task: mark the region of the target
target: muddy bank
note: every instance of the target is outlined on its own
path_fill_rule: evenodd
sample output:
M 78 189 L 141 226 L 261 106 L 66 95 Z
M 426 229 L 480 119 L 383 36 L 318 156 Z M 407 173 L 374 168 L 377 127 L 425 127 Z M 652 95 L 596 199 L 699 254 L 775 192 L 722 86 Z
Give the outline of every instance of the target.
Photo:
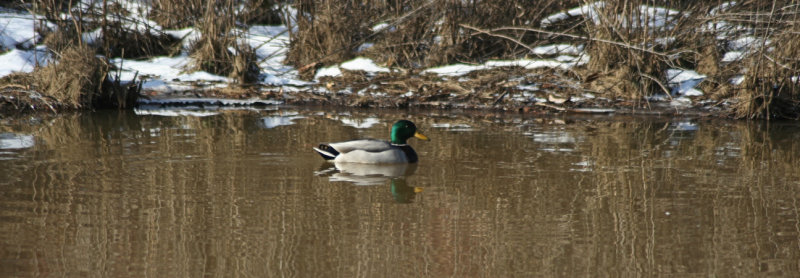
M 192 84 L 195 89 L 166 91 L 146 90 L 137 91 L 130 84 L 122 87 L 133 88 L 129 109 L 139 106 L 171 108 L 196 107 L 211 109 L 226 107 L 255 107 L 279 105 L 310 106 L 332 106 L 340 108 L 419 108 L 499 111 L 530 114 L 580 113 L 591 114 L 627 114 L 673 116 L 731 117 L 733 112 L 730 100 L 715 101 L 708 99 L 673 99 L 666 95 L 660 97 L 622 98 L 607 98 L 600 92 L 585 89 L 583 85 L 586 81 L 573 72 L 550 70 L 532 70 L 512 67 L 469 72 L 466 76 L 444 77 L 433 74 L 412 74 L 401 72 L 373 74 L 361 71 L 346 71 L 340 76 L 322 78 L 316 85 L 274 87 L 259 85 L 210 88 L 209 84 Z M 35 90 L 18 80 L 0 90 L 0 115 L 7 116 L 41 113 L 52 114 L 83 109 L 118 108 L 114 106 L 95 107 L 90 105 L 80 107 Z
M 532 114 L 582 113 L 591 114 L 638 114 L 643 115 L 725 117 L 731 116 L 730 106 L 726 102 L 700 101 L 689 102 L 670 98 L 612 99 L 601 97 L 599 93 L 584 89 L 580 85 L 581 79 L 566 76 L 564 72 L 545 70 L 531 71 L 519 68 L 509 68 L 473 72 L 464 77 L 446 78 L 436 75 L 411 75 L 403 73 L 385 73 L 374 75 L 363 72 L 346 72 L 341 76 L 323 78 L 318 86 L 310 86 L 273 88 L 264 86 L 253 87 L 162 92 L 145 90 L 139 100 L 139 105 L 169 107 L 191 106 L 196 107 L 293 105 L 302 106 L 334 106 L 340 108 L 420 108 L 498 111 Z

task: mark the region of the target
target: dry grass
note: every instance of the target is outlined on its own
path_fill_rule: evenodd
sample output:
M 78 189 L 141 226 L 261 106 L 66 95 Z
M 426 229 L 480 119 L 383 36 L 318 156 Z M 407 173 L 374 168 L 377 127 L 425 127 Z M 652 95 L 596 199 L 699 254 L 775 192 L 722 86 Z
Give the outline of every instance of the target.
M 800 62 L 797 57 L 800 57 L 800 43 L 795 34 L 783 34 L 774 38 L 774 45 L 781 45 L 761 52 L 745 61 L 750 70 L 745 74 L 743 83 L 739 87 L 734 97 L 737 101 L 733 115 L 738 118 L 781 118 L 800 119 L 800 79 Z
M 126 29 L 124 23 L 127 19 L 123 15 L 128 12 L 116 2 L 88 3 L 77 4 L 70 2 L 44 0 L 34 2 L 34 9 L 56 24 L 57 28 L 45 36 L 44 43 L 48 46 L 52 59 L 45 66 L 37 67 L 31 75 L 32 80 L 29 87 L 45 96 L 54 99 L 55 107 L 68 109 L 107 108 L 105 107 L 123 108 L 133 106 L 138 95 L 138 83 L 134 81 L 126 85 L 121 84 L 120 80 L 110 81 L 109 74 L 111 67 L 105 57 L 123 56 L 138 57 L 162 54 L 164 47 L 158 47 L 175 41 L 162 36 L 155 36 L 148 32 L 142 33 Z M 103 34 L 98 45 L 91 46 L 83 41 L 82 34 L 87 30 L 93 30 L 101 28 Z M 72 17 L 66 19 L 57 15 L 69 10 Z M 106 56 L 96 56 L 98 52 Z
M 107 61 L 95 55 L 93 49 L 85 45 L 80 45 L 67 48 L 46 66 L 37 68 L 29 77 L 21 80 L 8 80 L 8 85 L 25 86 L 24 84 L 33 84 L 32 89 L 53 100 L 53 107 L 68 109 L 105 108 L 120 108 L 132 107 L 138 97 L 138 85 L 135 81 L 127 85 L 123 85 L 118 81 L 114 82 L 109 79 L 109 72 L 110 68 Z
M 299 16 L 295 19 L 297 31 L 291 31 L 290 35 L 291 41 L 291 46 L 287 56 L 287 62 L 299 68 L 313 64 L 331 64 L 348 59 L 353 57 L 354 48 L 357 47 L 363 36 L 368 33 L 369 18 L 376 15 L 369 10 L 360 9 L 354 1 L 343 1 L 325 0 L 321 1 L 307 0 L 302 0 L 295 3 L 298 13 L 307 16 Z M 306 72 L 305 77 L 312 77 L 314 72 Z
M 180 29 L 194 26 L 199 22 L 204 21 L 205 13 L 209 1 L 195 0 L 154 0 L 150 2 L 152 7 L 149 18 L 165 28 L 172 29 Z M 267 24 L 272 25 L 281 23 L 280 12 L 276 9 L 280 1 L 268 0 L 241 0 L 239 1 L 220 1 L 234 4 L 234 5 L 243 9 L 235 11 L 237 20 L 244 24 Z M 226 16 L 222 13 L 217 13 L 217 15 Z
M 800 119 L 800 58 L 800 42 L 797 35 L 800 31 L 800 7 L 796 1 L 774 1 L 772 6 L 767 5 L 755 6 L 750 10 L 751 20 L 747 22 L 756 27 L 754 35 L 762 39 L 763 43 L 741 63 L 744 68 L 744 80 L 738 87 L 734 95 L 735 104 L 734 109 L 734 116 L 738 118 L 762 118 L 766 119 L 781 118 Z
M 177 29 L 191 27 L 202 18 L 204 7 L 205 9 L 205 1 L 197 0 L 155 0 L 151 3 L 153 8 L 150 14 L 149 18 L 165 28 L 172 29 Z
M 91 106 L 99 96 L 102 90 L 102 85 L 105 80 L 109 70 L 108 64 L 96 57 L 93 50 L 85 46 L 78 46 L 65 49 L 55 61 L 44 67 L 39 68 L 33 73 L 37 90 L 54 98 L 72 108 L 87 108 Z
M 149 26 L 147 23 L 138 21 L 130 16 L 129 11 L 133 7 L 127 7 L 122 4 L 111 1 L 106 1 L 90 5 L 46 0 L 36 2 L 35 10 L 57 26 L 55 30 L 38 30 L 45 38 L 44 42 L 53 52 L 60 52 L 68 47 L 88 42 L 82 37 L 88 32 L 99 30 L 100 37 L 95 40 L 89 42 L 95 49 L 96 53 L 104 55 L 109 58 L 120 57 L 135 59 L 156 56 L 173 55 L 179 48 L 179 40 Z M 59 13 L 69 12 L 74 17 L 58 17 Z
M 368 56 L 385 65 L 394 65 L 405 68 L 422 68 L 456 62 L 468 62 L 525 55 L 527 48 L 519 43 L 529 44 L 542 43 L 542 36 L 518 30 L 508 32 L 507 36 L 516 38 L 517 42 L 479 32 L 467 31 L 462 25 L 490 28 L 508 26 L 529 25 L 552 13 L 581 1 L 544 1 L 533 3 L 529 1 L 425 1 L 419 0 L 390 2 L 380 1 L 306 1 L 297 1 L 295 6 L 300 13 L 308 16 L 297 17 L 297 31 L 291 34 L 292 44 L 287 62 L 299 68 L 317 63 L 328 65 L 359 55 Z M 360 52 L 359 46 L 368 41 L 374 45 L 364 52 Z M 387 27 L 373 30 L 379 24 Z
M 231 77 L 240 84 L 247 84 L 257 81 L 260 70 L 257 64 L 257 58 L 254 49 L 240 41 L 241 32 L 236 29 L 237 20 L 236 1 L 226 1 L 220 4 L 209 0 L 205 7 L 203 20 L 199 24 L 201 35 L 200 39 L 194 43 L 190 51 L 192 59 L 191 70 L 201 70 L 220 75 Z
M 137 30 L 133 30 L 122 25 L 123 21 L 113 21 L 106 23 L 104 35 L 99 44 L 95 45 L 97 52 L 103 54 L 108 58 L 119 57 L 133 59 L 157 56 L 173 55 L 180 50 L 180 40 L 174 38 L 164 33 L 153 30 L 147 30 L 141 31 Z
M 652 1 L 626 1 L 624 2 L 610 2 L 602 8 L 598 9 L 598 19 L 585 21 L 589 41 L 586 50 L 591 59 L 587 66 L 587 70 L 601 75 L 605 84 L 618 84 L 611 88 L 591 84 L 587 84 L 589 89 L 606 93 L 611 97 L 619 97 L 636 100 L 658 93 L 667 93 L 666 88 L 667 81 L 664 75 L 665 69 L 678 67 L 691 68 L 702 66 L 703 70 L 714 67 L 718 60 L 710 61 L 700 53 L 714 51 L 715 42 L 699 35 L 694 31 L 702 22 L 687 12 L 681 12 L 668 16 L 643 13 L 640 9 L 643 5 L 653 5 Z M 700 11 L 709 9 L 704 3 L 693 4 L 665 2 L 660 7 L 682 11 Z M 662 28 L 650 22 L 662 21 L 675 28 Z
M 277 6 L 291 5 L 298 13 L 288 21 L 291 44 L 286 63 L 294 65 L 306 79 L 314 75 L 313 69 L 338 63 L 356 56 L 368 56 L 384 66 L 398 68 L 412 76 L 418 69 L 452 63 L 481 63 L 489 59 L 505 59 L 531 56 L 530 48 L 555 42 L 584 46 L 591 62 L 569 74 L 584 76 L 583 89 L 609 99 L 641 101 L 654 94 L 668 92 L 665 70 L 669 68 L 694 69 L 708 78 L 698 86 L 707 93 L 705 98 L 733 104 L 731 116 L 741 118 L 800 118 L 798 88 L 800 45 L 797 40 L 800 6 L 796 0 L 754 0 L 737 3 L 733 8 L 712 13 L 721 1 L 674 1 L 656 0 L 606 1 L 595 18 L 574 17 L 546 26 L 539 26 L 543 18 L 556 12 L 593 2 L 584 0 L 502 1 L 469 0 L 465 1 L 423 0 L 379 1 L 375 0 L 315 1 L 236 0 L 216 1 L 184 0 L 154 0 L 148 17 L 166 28 L 196 27 L 202 34 L 189 50 L 193 60 L 189 70 L 201 70 L 230 77 L 242 85 L 257 81 L 259 72 L 255 51 L 241 41 L 246 24 L 278 22 Z M 109 57 L 133 58 L 172 54 L 177 48 L 174 40 L 155 31 L 136 31 L 125 28 L 130 22 L 127 8 L 114 1 L 82 2 L 83 9 L 74 9 L 72 2 L 36 0 L 32 7 L 59 26 L 57 31 L 46 36 L 45 43 L 59 55 L 84 47 L 80 35 L 100 27 L 104 34 L 94 51 Z M 719 62 L 727 48 L 724 38 L 752 36 L 769 43 L 752 48 L 743 60 L 726 64 Z M 672 9 L 680 12 L 667 18 L 670 28 L 659 28 L 645 23 L 663 19 L 641 10 L 645 6 Z M 745 28 L 718 30 L 707 26 L 723 22 Z M 742 85 L 732 85 L 730 79 L 744 74 Z M 69 21 L 59 15 L 71 9 L 74 14 Z M 478 86 L 477 89 L 498 92 L 492 86 Z M 82 83 L 69 86 L 85 87 L 91 85 Z M 360 49 L 368 41 L 372 47 Z M 379 29 L 372 29 L 379 24 L 386 27 Z
M 298 67 L 334 64 L 357 55 L 369 56 L 385 66 L 408 68 L 422 68 L 457 62 L 478 63 L 488 60 L 526 56 L 530 48 L 536 45 L 563 42 L 584 45 L 591 62 L 586 67 L 574 69 L 579 76 L 595 76 L 583 84 L 585 89 L 609 98 L 642 101 L 649 96 L 662 93 L 671 94 L 665 74 L 667 68 L 694 69 L 708 78 L 700 85 L 710 99 L 720 100 L 735 97 L 734 116 L 742 118 L 799 117 L 796 93 L 798 72 L 796 44 L 798 6 L 796 1 L 747 1 L 736 5 L 734 9 L 710 12 L 721 5 L 719 1 L 635 1 L 609 2 L 599 10 L 596 18 L 575 17 L 550 26 L 545 33 L 535 27 L 543 17 L 560 10 L 592 2 L 582 1 L 525 3 L 481 1 L 399 1 L 391 3 L 366 1 L 368 5 L 358 6 L 365 1 L 301 1 L 295 4 L 299 11 L 307 16 L 298 18 L 298 31 L 292 34 L 292 48 L 288 62 Z M 770 49 L 765 48 L 744 61 L 727 64 L 720 63 L 726 44 L 720 30 L 709 30 L 708 26 L 723 21 L 752 28 L 755 35 L 782 47 Z M 664 8 L 678 12 L 669 16 L 644 13 L 641 8 L 646 6 Z M 740 86 L 731 85 L 730 79 L 745 73 L 745 82 Z M 724 30 L 730 39 L 744 34 L 736 30 Z M 359 46 L 368 41 L 375 44 L 364 52 L 359 52 Z M 669 28 L 662 28 L 650 23 L 665 20 Z M 389 26 L 378 30 L 371 30 L 379 23 Z

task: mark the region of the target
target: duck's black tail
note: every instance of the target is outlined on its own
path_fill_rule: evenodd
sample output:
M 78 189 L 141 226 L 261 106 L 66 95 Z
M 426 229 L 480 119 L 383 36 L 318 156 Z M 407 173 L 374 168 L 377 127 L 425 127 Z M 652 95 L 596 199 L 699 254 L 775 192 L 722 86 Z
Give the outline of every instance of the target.
M 326 160 L 330 160 L 334 159 L 340 153 L 330 146 L 325 144 L 321 144 L 317 147 L 313 149 L 318 153 Z

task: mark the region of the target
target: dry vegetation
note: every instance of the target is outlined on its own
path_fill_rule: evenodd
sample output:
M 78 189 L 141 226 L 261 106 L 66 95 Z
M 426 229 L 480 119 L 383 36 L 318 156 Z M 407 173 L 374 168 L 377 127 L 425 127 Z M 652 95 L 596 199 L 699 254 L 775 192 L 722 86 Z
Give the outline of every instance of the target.
M 165 28 L 177 28 L 196 27 L 201 33 L 201 37 L 194 42 L 190 50 L 193 61 L 188 70 L 199 70 L 230 77 L 240 84 L 250 84 L 257 81 L 260 70 L 257 64 L 257 58 L 253 49 L 239 40 L 244 36 L 242 32 L 235 29 L 240 24 L 278 24 L 280 19 L 274 7 L 277 2 L 269 0 L 241 1 L 229 0 L 221 1 L 179 0 L 158 0 L 152 2 L 153 6 L 149 17 Z M 240 9 L 240 4 L 246 8 Z
M 228 15 L 236 15 L 235 1 L 222 1 L 225 3 L 217 3 L 213 1 L 207 1 L 202 11 L 203 17 L 196 23 L 201 31 L 201 36 L 193 45 L 190 51 L 192 58 L 191 70 L 201 70 L 220 75 L 227 75 L 241 84 L 248 84 L 256 81 L 260 70 L 257 64 L 254 50 L 245 44 L 239 42 L 241 35 L 236 34 L 234 28 L 237 22 L 237 18 L 232 16 L 219 16 L 219 14 Z
M 194 62 L 187 70 L 202 70 L 232 78 L 239 84 L 250 84 L 256 81 L 260 71 L 254 49 L 240 42 L 242 35 L 235 27 L 239 24 L 277 24 L 280 19 L 274 7 L 276 2 L 268 0 L 242 1 L 201 1 L 197 0 L 173 1 L 153 1 L 151 10 L 146 11 L 134 10 L 115 1 L 70 2 L 47 0 L 38 0 L 26 5 L 12 5 L 12 8 L 24 8 L 42 16 L 56 27 L 37 26 L 37 30 L 44 38 L 42 42 L 47 46 L 51 58 L 47 66 L 39 67 L 31 74 L 15 74 L 0 80 L 2 91 L 0 110 L 4 113 L 17 113 L 29 111 L 58 111 L 68 109 L 120 108 L 133 107 L 139 95 L 138 80 L 119 80 L 107 59 L 120 57 L 131 59 L 173 55 L 181 51 L 180 38 L 174 38 L 132 16 L 133 12 L 144 13 L 165 28 L 180 28 L 194 26 L 202 33 L 189 50 Z M 97 39 L 87 40 L 86 34 L 92 32 L 97 35 Z M 239 4 L 250 8 L 243 10 L 239 9 Z
M 575 17 L 547 26 L 542 26 L 541 21 L 544 17 L 565 9 L 593 3 L 589 1 L 476 1 L 300 1 L 295 4 L 300 14 L 297 19 L 297 31 L 291 34 L 292 46 L 288 62 L 301 69 L 312 69 L 332 65 L 357 55 L 368 56 L 383 65 L 404 69 L 400 72 L 412 73 L 417 69 L 453 63 L 480 63 L 489 59 L 504 59 L 528 56 L 530 48 L 539 45 L 562 42 L 584 45 L 590 60 L 588 65 L 576 68 L 561 76 L 575 76 L 581 83 L 580 91 L 591 92 L 609 99 L 623 99 L 635 107 L 642 107 L 648 96 L 669 91 L 665 73 L 668 68 L 694 69 L 708 77 L 699 87 L 706 91 L 708 99 L 729 107 L 724 114 L 739 118 L 799 118 L 797 93 L 799 71 L 797 46 L 798 1 L 743 1 L 728 9 L 719 9 L 721 1 L 609 1 L 598 7 L 596 18 Z M 726 40 L 748 34 L 772 43 L 748 55 L 741 62 L 721 63 L 722 52 L 727 48 Z M 676 10 L 676 14 L 658 15 L 642 12 L 642 5 L 661 7 Z M 736 87 L 729 80 L 743 73 L 745 81 Z M 336 80 L 327 80 L 333 84 L 350 83 L 346 75 Z M 358 47 L 366 41 L 374 45 L 363 53 Z M 667 29 L 650 23 L 666 20 Z M 438 91 L 460 94 L 461 88 Z M 733 24 L 744 27 L 740 29 L 731 28 Z M 383 26 L 373 31 L 372 26 Z
M 545 44 L 551 41 L 537 34 L 518 30 L 509 35 L 512 39 L 471 32 L 464 26 L 478 26 L 482 28 L 529 25 L 554 12 L 580 4 L 582 1 L 541 1 L 532 5 L 529 1 L 426 1 L 422 0 L 400 1 L 317 1 L 305 0 L 294 3 L 299 15 L 296 19 L 297 31 L 291 33 L 292 45 L 287 62 L 301 69 L 313 65 L 330 65 L 361 54 L 359 47 L 367 41 L 374 45 L 363 53 L 386 65 L 407 68 L 421 68 L 455 62 L 480 62 L 487 59 L 516 57 L 525 54 L 528 44 Z M 386 27 L 372 29 L 379 24 Z
M 285 62 L 296 67 L 304 78 L 311 78 L 320 67 L 334 65 L 357 56 L 366 56 L 393 70 L 392 74 L 373 76 L 355 72 L 323 80 L 329 89 L 346 87 L 354 89 L 376 87 L 393 98 L 391 106 L 403 106 L 403 102 L 457 101 L 483 99 L 484 106 L 505 102 L 517 93 L 510 84 L 553 77 L 540 83 L 561 84 L 544 93 L 565 96 L 588 92 L 634 109 L 649 108 L 648 97 L 670 91 L 665 70 L 671 68 L 694 69 L 708 78 L 698 86 L 707 94 L 695 101 L 721 108 L 723 115 L 739 118 L 800 118 L 798 87 L 800 44 L 797 39 L 799 3 L 795 0 L 742 1 L 730 7 L 721 8 L 722 1 L 608 1 L 598 5 L 595 17 L 576 16 L 550 24 L 541 23 L 543 18 L 568 9 L 597 2 L 579 0 L 509 1 L 430 1 L 424 0 L 378 1 L 374 0 L 318 1 L 237 0 L 215 1 L 185 0 L 154 0 L 148 11 L 131 11 L 115 1 L 82 2 L 80 9 L 71 2 L 39 0 L 27 7 L 57 25 L 55 29 L 40 28 L 46 44 L 54 54 L 54 60 L 62 59 L 62 52 L 87 46 L 103 56 L 132 58 L 174 54 L 180 51 L 179 39 L 150 28 L 140 28 L 128 13 L 141 12 L 164 28 L 194 27 L 202 33 L 188 50 L 193 59 L 187 70 L 202 70 L 233 78 L 237 84 L 253 84 L 260 73 L 254 49 L 241 42 L 244 27 L 253 24 L 275 24 L 283 20 L 289 27 L 291 45 Z M 505 75 L 496 71 L 473 76 L 476 82 L 455 82 L 416 74 L 424 68 L 455 63 L 477 64 L 488 60 L 533 57 L 532 47 L 554 43 L 582 45 L 590 59 L 588 64 L 567 70 L 529 70 L 507 69 Z M 762 45 L 748 49 L 741 60 L 723 63 L 721 58 L 731 47 L 727 41 L 745 35 L 758 38 Z M 642 11 L 643 6 L 672 9 L 675 13 L 656 15 Z M 99 28 L 103 31 L 98 39 L 90 42 L 83 41 L 80 35 Z M 412 100 L 400 98 L 405 91 L 429 91 Z M 370 106 L 375 100 L 357 99 L 345 104 Z M 94 84 L 102 83 L 108 77 L 96 73 Z M 281 6 L 292 8 L 292 13 L 278 13 Z M 730 82 L 738 77 L 744 81 L 736 85 Z M 438 97 L 449 94 L 458 96 L 452 99 Z M 651 23 L 665 21 L 667 28 Z M 311 103 L 320 96 L 309 96 Z M 74 16 L 65 20 L 63 13 Z M 372 46 L 364 49 L 365 42 Z

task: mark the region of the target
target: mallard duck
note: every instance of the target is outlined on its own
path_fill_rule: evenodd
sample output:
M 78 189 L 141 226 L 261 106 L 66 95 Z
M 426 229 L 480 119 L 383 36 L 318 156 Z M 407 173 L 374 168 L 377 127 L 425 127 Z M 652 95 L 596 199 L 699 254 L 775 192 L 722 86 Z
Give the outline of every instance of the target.
M 399 163 L 414 163 L 418 161 L 418 156 L 411 146 L 407 145 L 407 140 L 412 137 L 428 141 L 428 137 L 418 132 L 415 125 L 411 121 L 405 120 L 399 120 L 392 126 L 391 141 L 387 141 L 371 139 L 363 139 L 332 143 L 325 144 L 321 144 L 314 150 L 327 160 L 332 160 L 336 162 L 382 164 Z

